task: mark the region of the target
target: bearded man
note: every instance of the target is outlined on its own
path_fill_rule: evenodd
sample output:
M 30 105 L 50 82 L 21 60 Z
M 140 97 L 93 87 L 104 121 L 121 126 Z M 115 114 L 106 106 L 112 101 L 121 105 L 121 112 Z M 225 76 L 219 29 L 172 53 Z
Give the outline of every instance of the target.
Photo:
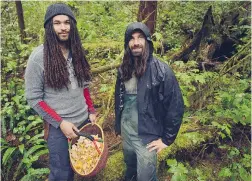
M 119 68 L 115 89 L 115 113 L 116 117 L 115 124 L 115 130 L 117 135 L 121 135 L 123 142 L 123 146 L 124 160 L 126 164 L 126 168 L 125 181 L 133 180 L 142 181 L 157 181 L 156 171 L 157 161 L 157 153 L 173 143 L 177 135 L 182 121 L 184 110 L 184 105 L 182 96 L 179 85 L 173 72 L 170 67 L 153 56 L 153 45 L 148 27 L 144 23 L 136 22 L 128 25 L 125 34 L 125 42 L 124 46 L 125 50 L 122 64 Z

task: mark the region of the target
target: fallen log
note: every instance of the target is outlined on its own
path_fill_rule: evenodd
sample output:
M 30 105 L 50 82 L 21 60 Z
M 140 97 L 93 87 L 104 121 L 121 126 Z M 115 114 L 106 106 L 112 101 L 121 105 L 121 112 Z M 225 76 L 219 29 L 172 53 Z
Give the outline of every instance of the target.
M 104 66 L 97 68 L 95 68 L 91 69 L 91 71 L 93 75 L 105 72 L 109 70 L 111 70 L 119 67 L 120 66 L 123 55 L 123 51 L 124 52 L 123 50 L 119 55 L 114 62 L 116 63 L 110 65 Z
M 97 68 L 95 68 L 91 69 L 91 71 L 93 75 L 105 72 L 109 70 L 111 70 L 119 67 L 121 63 L 116 63 L 114 64 L 109 65 L 105 66 L 104 66 Z

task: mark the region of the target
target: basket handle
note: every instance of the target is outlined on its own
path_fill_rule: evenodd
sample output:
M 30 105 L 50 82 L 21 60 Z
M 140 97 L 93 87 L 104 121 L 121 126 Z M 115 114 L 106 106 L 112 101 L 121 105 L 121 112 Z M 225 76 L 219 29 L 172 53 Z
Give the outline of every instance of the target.
M 97 142 L 103 142 L 103 140 L 101 139 L 94 138 L 94 137 L 87 133 L 83 132 L 78 132 L 74 130 L 72 131 L 76 132 L 74 133 L 80 137 L 81 136 L 83 136 L 87 138 L 91 141 L 92 141 L 95 147 L 95 148 L 100 156 L 101 152 L 98 147 L 96 143 Z
M 99 138 L 95 138 L 89 134 L 84 132 L 78 132 L 74 130 L 73 130 L 76 135 L 85 137 L 89 139 L 91 141 L 103 142 L 103 139 Z

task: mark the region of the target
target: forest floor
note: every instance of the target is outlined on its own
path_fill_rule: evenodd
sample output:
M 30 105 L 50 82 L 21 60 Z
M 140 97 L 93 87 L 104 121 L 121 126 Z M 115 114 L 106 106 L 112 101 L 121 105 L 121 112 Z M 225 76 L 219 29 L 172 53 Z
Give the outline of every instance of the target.
M 226 167 L 230 167 L 231 163 L 228 157 L 229 157 L 227 150 L 222 149 L 215 144 L 210 143 L 206 143 L 192 152 L 188 152 L 187 150 L 182 150 L 178 153 L 177 153 L 175 157 L 177 161 L 183 164 L 188 170 L 185 181 L 196 181 L 200 180 L 211 181 L 230 181 L 230 179 L 220 178 L 218 174 L 222 168 Z M 229 147 L 234 147 L 240 150 L 241 153 L 245 153 L 250 154 L 250 150 L 251 146 L 249 140 L 245 139 L 240 133 L 235 136 L 233 136 L 233 140 L 226 140 L 222 141 L 221 145 L 225 145 Z M 120 142 L 121 142 L 120 138 L 115 135 L 113 131 L 110 130 L 110 127 L 105 127 L 104 131 L 105 137 L 107 141 L 109 150 L 109 155 L 116 151 L 122 148 Z M 170 181 L 173 175 L 174 174 L 168 173 L 169 168 L 166 162 L 162 162 L 159 168 L 158 173 L 158 177 L 159 181 Z M 40 167 L 47 167 L 48 163 L 48 155 L 44 155 L 44 156 L 40 158 L 38 163 Z M 85 181 L 88 179 L 83 179 L 77 175 L 75 181 Z M 195 169 L 199 169 L 201 173 L 200 175 L 195 173 Z M 92 177 L 89 181 L 96 181 Z M 124 181 L 122 180 L 116 180 L 119 181 Z M 240 181 L 238 180 L 234 179 L 236 181 Z
M 176 154 L 175 159 L 179 162 L 185 165 L 188 170 L 185 181 L 231 181 L 229 180 L 240 181 L 235 179 L 228 179 L 219 177 L 219 173 L 222 168 L 229 168 L 232 163 L 230 161 L 229 154 L 227 150 L 223 149 L 214 143 L 206 143 L 201 145 L 202 146 L 191 152 L 189 152 L 186 150 L 182 150 Z M 244 139 L 244 135 L 238 134 L 232 140 L 228 139 L 226 140 L 222 140 L 220 145 L 225 145 L 230 148 L 233 147 L 237 148 L 243 154 L 245 153 L 250 154 L 250 140 Z M 116 137 L 115 133 L 111 129 L 113 124 L 111 124 L 104 128 L 105 139 L 107 140 L 110 154 L 119 150 L 122 149 L 121 141 L 119 137 Z M 162 162 L 159 167 L 158 174 L 158 181 L 171 181 L 173 174 L 167 172 L 169 168 L 166 163 L 167 162 Z M 85 181 L 88 179 L 83 179 L 80 177 L 76 177 L 75 181 Z M 87 181 L 97 181 L 91 178 Z M 195 170 L 199 170 L 200 173 L 196 173 Z M 249 139 L 251 135 L 247 135 Z M 118 181 L 124 181 L 122 180 L 115 180 Z
M 231 160 L 229 151 L 223 149 L 217 145 L 212 143 L 208 143 L 203 145 L 199 148 L 191 152 L 182 151 L 176 155 L 176 160 L 184 164 L 188 170 L 185 181 L 243 181 L 236 178 L 219 177 L 219 172 L 224 168 L 231 168 L 231 166 L 235 161 L 235 159 Z M 225 145 L 230 148 L 237 148 L 241 154 L 251 154 L 251 139 L 244 139 L 244 135 L 237 135 L 233 136 L 233 141 L 229 139 L 229 140 L 222 141 L 221 146 Z M 160 168 L 158 175 L 159 181 L 170 181 L 173 174 L 167 172 L 169 168 L 166 163 L 162 163 L 164 164 L 158 168 Z M 235 174 L 239 174 L 238 167 L 237 170 L 234 170 Z M 199 170 L 200 174 L 196 174 L 195 170 Z M 248 135 L 248 138 L 251 138 L 251 135 Z

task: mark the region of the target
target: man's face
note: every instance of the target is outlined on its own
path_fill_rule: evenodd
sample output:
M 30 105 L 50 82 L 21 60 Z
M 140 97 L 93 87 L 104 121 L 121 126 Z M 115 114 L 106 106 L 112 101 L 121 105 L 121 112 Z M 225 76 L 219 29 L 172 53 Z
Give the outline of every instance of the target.
M 53 17 L 53 27 L 56 34 L 59 40 L 63 42 L 68 40 L 69 36 L 70 28 L 70 21 L 68 16 L 64 15 L 58 15 Z
M 129 47 L 133 56 L 135 57 L 142 56 L 142 54 L 145 48 L 146 44 L 146 42 L 144 34 L 140 31 L 137 31 L 132 33 L 131 38 L 129 42 Z

